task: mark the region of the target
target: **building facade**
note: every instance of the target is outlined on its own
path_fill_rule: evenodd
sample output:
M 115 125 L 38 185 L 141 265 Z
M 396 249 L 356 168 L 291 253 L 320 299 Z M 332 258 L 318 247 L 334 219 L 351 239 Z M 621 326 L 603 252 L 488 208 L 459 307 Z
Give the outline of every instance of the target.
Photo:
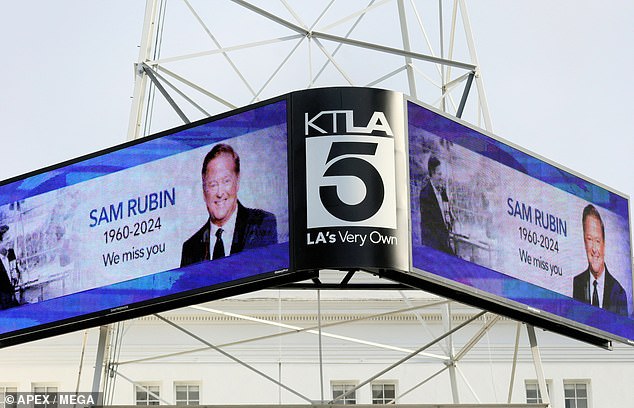
M 403 404 L 506 403 L 509 397 L 512 403 L 541 403 L 534 360 L 524 324 L 488 313 L 476 318 L 478 310 L 419 291 L 364 291 L 266 290 L 247 295 L 216 301 L 111 325 L 101 390 L 107 405 L 142 405 L 305 404 L 322 401 L 350 404 L 384 404 L 394 402 Z M 537 328 L 537 341 L 552 407 L 625 407 L 631 405 L 631 380 L 634 376 L 634 354 L 629 346 L 616 344 L 611 352 Z M 0 392 L 56 392 L 91 391 L 99 331 L 95 328 L 0 350 Z M 433 340 L 463 324 L 455 333 L 438 342 Z

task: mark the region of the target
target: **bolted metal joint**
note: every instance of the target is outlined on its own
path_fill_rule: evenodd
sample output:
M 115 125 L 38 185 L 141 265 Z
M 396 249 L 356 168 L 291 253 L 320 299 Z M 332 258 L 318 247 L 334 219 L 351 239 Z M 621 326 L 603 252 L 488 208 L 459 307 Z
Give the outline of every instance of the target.
M 448 358 L 447 360 L 443 361 L 443 364 L 447 367 L 457 367 L 457 360 L 456 360 L 452 358 Z

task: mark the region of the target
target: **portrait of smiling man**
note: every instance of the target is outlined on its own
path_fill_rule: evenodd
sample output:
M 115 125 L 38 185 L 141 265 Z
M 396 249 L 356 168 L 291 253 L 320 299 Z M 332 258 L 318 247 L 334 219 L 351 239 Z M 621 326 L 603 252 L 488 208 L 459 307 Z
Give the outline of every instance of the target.
M 581 301 L 610 311 L 620 315 L 627 316 L 628 310 L 626 292 L 620 284 L 608 270 L 605 260 L 605 226 L 597 209 L 591 204 L 583 208 L 582 221 L 584 243 L 588 264 L 587 269 L 573 278 L 573 298 Z
M 212 260 L 221 258 L 246 250 L 269 245 L 277 243 L 277 222 L 275 216 L 271 213 L 260 209 L 248 208 L 242 205 L 238 198 L 238 194 L 240 186 L 240 157 L 230 145 L 221 143 L 216 145 L 208 152 L 203 161 L 202 170 L 202 185 L 203 195 L 209 217 L 207 222 L 191 237 L 182 246 L 181 267 L 206 260 Z

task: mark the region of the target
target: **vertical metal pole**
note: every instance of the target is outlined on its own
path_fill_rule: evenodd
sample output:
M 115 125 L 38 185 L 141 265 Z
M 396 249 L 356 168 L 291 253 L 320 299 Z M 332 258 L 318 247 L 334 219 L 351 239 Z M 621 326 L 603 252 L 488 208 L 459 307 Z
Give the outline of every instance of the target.
M 282 381 L 282 342 L 281 335 L 278 339 L 278 381 L 281 385 Z M 282 309 L 281 290 L 278 289 L 278 323 L 282 324 Z M 282 405 L 282 387 L 278 384 L 278 405 Z M 281 333 L 281 326 L 278 326 L 278 333 Z
M 456 369 L 455 362 L 452 360 L 450 363 L 449 369 L 449 373 L 451 385 L 452 394 L 453 402 L 454 404 L 458 404 L 461 402 L 460 401 L 457 384 Z
M 527 328 L 530 345 L 538 381 L 538 385 L 542 399 L 542 401 L 550 406 L 550 401 L 546 383 L 540 354 L 537 344 L 536 336 L 534 326 L 527 324 Z
M 109 330 L 109 326 L 105 325 L 101 325 L 99 329 L 99 335 L 96 358 L 95 363 L 95 369 L 93 379 L 92 390 L 92 394 L 100 392 L 101 377 L 104 370 L 104 361 L 106 345 L 108 340 Z M 103 396 L 100 395 L 99 400 L 96 405 L 103 405 Z
M 516 338 L 514 351 L 513 362 L 510 380 L 509 387 L 507 403 L 510 404 L 512 399 L 513 388 L 514 382 L 517 363 L 517 359 L 519 346 L 519 341 L 521 325 L 518 321 L 516 331 Z
M 312 68 L 312 50 L 313 46 L 311 37 L 308 37 L 308 69 L 309 81 L 308 88 L 313 88 L 314 81 L 313 77 Z
M 475 47 L 475 44 L 469 18 L 467 13 L 467 9 L 464 0 L 457 0 L 459 5 L 463 21 L 463 25 L 468 47 L 471 57 L 472 63 L 477 66 L 475 73 L 476 86 L 478 90 L 478 94 L 480 99 L 480 107 L 482 111 L 486 131 L 493 131 L 484 85 L 479 70 L 479 64 Z
M 79 391 L 80 385 L 84 359 L 86 346 L 87 338 L 88 334 L 88 330 L 85 330 L 84 333 L 82 343 L 82 349 L 80 359 L 77 381 L 75 391 L 76 395 Z
M 439 0 L 439 31 L 440 53 L 440 57 L 444 59 L 444 34 L 443 17 L 443 13 L 442 0 Z M 445 96 L 446 90 L 445 71 L 445 67 L 441 65 L 441 90 L 442 94 L 441 105 L 441 110 L 446 113 L 446 101 Z
M 320 390 L 321 404 L 324 404 L 324 387 L 323 364 L 323 358 L 322 341 L 321 306 L 320 290 L 317 288 L 318 312 L 318 322 L 319 354 L 319 361 L 320 383 Z
M 453 403 L 458 404 L 460 400 L 459 395 L 457 383 L 456 368 L 456 363 L 454 350 L 453 343 L 453 336 L 451 335 L 446 338 L 446 345 L 448 352 L 449 361 L 447 362 L 450 379 L 452 393 Z M 443 319 L 445 322 L 445 331 L 451 331 L 452 327 L 451 315 L 451 311 L 450 304 L 446 303 L 443 309 Z
M 406 51 L 411 51 L 409 36 L 407 25 L 407 21 L 404 8 L 404 4 L 403 0 L 398 0 L 397 2 L 403 45 L 403 49 Z M 416 86 L 413 68 L 413 60 L 409 57 L 405 58 L 407 68 L 407 72 L 409 87 L 410 94 L 413 98 L 417 98 Z
M 145 93 L 147 85 L 147 77 L 141 65 L 145 63 L 153 52 L 154 38 L 156 31 L 156 18 L 158 10 L 158 0 L 146 0 L 146 8 L 141 41 L 140 45 L 138 62 L 135 66 L 135 83 L 128 130 L 128 140 L 134 140 L 144 135 L 140 135 L 143 112 Z

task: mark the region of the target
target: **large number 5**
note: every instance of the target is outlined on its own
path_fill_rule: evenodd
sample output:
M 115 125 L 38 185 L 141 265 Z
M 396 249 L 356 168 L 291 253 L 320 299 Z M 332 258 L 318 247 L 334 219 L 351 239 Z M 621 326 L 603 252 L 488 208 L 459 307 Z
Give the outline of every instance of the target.
M 381 176 L 375 167 L 367 161 L 356 157 L 347 157 L 336 161 L 326 169 L 323 176 L 355 176 L 365 184 L 366 194 L 363 200 L 357 204 L 350 205 L 342 201 L 339 197 L 336 186 L 332 185 L 326 186 L 320 186 L 319 192 L 322 203 L 327 211 L 334 216 L 345 221 L 354 222 L 365 220 L 376 214 L 381 207 L 385 196 L 385 189 Z M 366 142 L 334 142 L 331 146 L 326 163 L 337 157 L 348 154 L 363 155 L 375 155 L 378 144 Z

